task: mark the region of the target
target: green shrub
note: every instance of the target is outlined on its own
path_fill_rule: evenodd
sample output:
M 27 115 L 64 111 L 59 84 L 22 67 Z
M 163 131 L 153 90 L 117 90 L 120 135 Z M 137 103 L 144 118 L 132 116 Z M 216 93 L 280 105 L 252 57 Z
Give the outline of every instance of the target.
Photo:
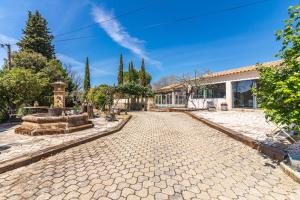
M 283 59 L 283 63 L 279 66 L 268 67 L 264 66 L 259 67 L 260 79 L 259 84 L 259 88 L 257 92 L 258 98 L 260 105 L 265 111 L 267 118 L 278 124 L 290 127 L 290 125 L 296 125 L 296 129 L 300 132 L 300 64 L 299 60 L 300 56 L 300 6 L 289 7 L 289 12 L 290 18 L 286 20 L 284 29 L 279 31 L 276 33 L 277 39 L 282 41 L 282 48 L 278 56 Z

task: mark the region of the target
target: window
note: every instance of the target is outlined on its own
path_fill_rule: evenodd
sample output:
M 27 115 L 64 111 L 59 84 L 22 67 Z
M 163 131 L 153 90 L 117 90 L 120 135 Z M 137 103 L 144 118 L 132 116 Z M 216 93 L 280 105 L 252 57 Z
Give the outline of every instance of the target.
M 208 93 L 208 98 L 225 98 L 226 96 L 226 85 L 225 83 L 222 83 L 218 84 L 211 85 L 207 88 L 209 88 Z
M 168 94 L 166 95 L 167 99 L 167 104 L 172 104 L 172 94 Z
M 193 99 L 202 98 L 204 98 L 204 89 L 197 89 L 193 95 Z
M 159 95 L 158 94 L 155 98 L 156 105 L 157 104 L 161 104 L 161 96 Z
M 207 84 L 206 89 L 197 89 L 193 96 L 193 98 L 198 98 L 202 99 L 203 98 L 225 98 L 226 96 L 226 85 L 225 83 L 222 83 L 218 84 L 208 85 Z
M 175 104 L 184 104 L 185 101 L 184 96 L 179 96 L 177 95 L 175 99 Z
M 214 86 L 209 86 L 209 89 L 207 89 L 207 98 L 214 98 L 213 87 Z
M 164 93 L 162 96 L 162 104 L 166 104 L 166 95 Z
M 178 105 L 183 104 L 184 104 L 185 100 L 185 95 L 184 91 L 180 90 L 175 90 L 175 104 L 180 104 Z
M 232 84 L 233 96 L 233 107 L 236 108 L 255 108 L 256 106 L 256 97 L 252 95 L 252 88 L 256 86 L 256 80 L 246 80 L 244 81 L 233 82 Z

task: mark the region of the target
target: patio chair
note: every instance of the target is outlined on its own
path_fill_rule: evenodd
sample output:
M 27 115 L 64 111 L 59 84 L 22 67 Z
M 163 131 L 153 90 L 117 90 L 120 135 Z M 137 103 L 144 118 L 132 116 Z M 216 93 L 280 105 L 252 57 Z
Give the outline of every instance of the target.
M 267 136 L 271 137 L 276 140 L 278 140 L 278 139 L 281 133 L 282 134 L 286 136 L 285 138 L 289 138 L 291 143 L 296 143 L 296 141 L 286 130 L 283 126 L 284 125 L 278 125 L 272 122 L 267 120 L 267 123 L 271 125 L 275 126 L 275 127 L 270 133 L 266 134 Z
M 208 111 L 216 111 L 216 106 L 215 106 L 213 101 L 207 101 L 207 107 Z

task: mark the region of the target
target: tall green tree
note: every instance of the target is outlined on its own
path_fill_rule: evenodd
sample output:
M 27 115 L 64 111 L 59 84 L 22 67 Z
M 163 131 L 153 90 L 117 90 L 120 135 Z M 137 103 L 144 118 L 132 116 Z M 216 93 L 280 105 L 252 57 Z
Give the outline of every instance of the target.
M 89 60 L 87 56 L 85 66 L 85 71 L 84 84 L 84 88 L 85 94 L 87 94 L 90 88 L 90 73 L 89 64 Z
M 128 84 L 128 83 L 132 82 L 136 84 L 140 84 L 140 71 L 135 69 L 133 65 L 133 61 L 129 62 L 128 71 L 126 71 L 123 73 L 124 79 L 124 83 Z M 150 74 L 146 72 L 146 85 L 149 85 L 151 80 L 151 76 Z
M 123 79 L 123 58 L 121 53 L 120 57 L 120 61 L 118 73 L 118 85 L 120 85 L 118 86 L 123 85 L 124 80 Z
M 134 81 L 134 69 L 132 61 L 129 62 L 128 73 L 128 81 L 129 83 Z
M 144 59 L 142 59 L 141 68 L 139 72 L 139 82 L 141 86 L 146 87 L 147 85 L 146 75 L 145 66 Z
M 48 59 L 50 59 L 55 58 L 54 46 L 52 43 L 53 38 L 55 38 L 51 34 L 49 28 L 47 27 L 47 23 L 46 19 L 43 18 L 39 12 L 38 10 L 37 12 L 33 13 L 29 11 L 28 14 L 28 19 L 26 23 L 26 27 L 23 30 L 23 38 L 17 43 L 20 48 L 21 51 L 31 51 L 42 54 L 42 55 Z
M 300 6 L 289 7 L 289 19 L 285 21 L 285 25 L 284 29 L 279 31 L 276 33 L 277 39 L 282 41 L 282 47 L 278 56 L 283 59 L 283 63 L 278 66 L 269 67 L 263 66 L 259 68 L 260 75 L 259 86 L 257 93 L 261 107 L 265 110 L 266 117 L 278 124 L 287 126 L 296 125 L 296 128 L 300 133 L 300 64 L 299 60 L 300 54 Z

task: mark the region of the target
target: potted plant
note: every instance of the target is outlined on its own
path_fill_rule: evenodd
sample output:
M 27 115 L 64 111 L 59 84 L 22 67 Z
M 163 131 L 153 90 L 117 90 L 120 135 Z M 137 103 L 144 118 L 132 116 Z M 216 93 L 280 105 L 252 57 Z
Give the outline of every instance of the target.
M 222 102 L 224 103 L 221 103 L 221 110 L 224 111 L 228 111 L 228 104 L 226 102 Z
M 50 108 L 48 110 L 49 115 L 52 116 L 61 116 L 62 114 L 62 110 L 63 112 L 62 108 L 58 107 L 55 107 L 51 104 Z

